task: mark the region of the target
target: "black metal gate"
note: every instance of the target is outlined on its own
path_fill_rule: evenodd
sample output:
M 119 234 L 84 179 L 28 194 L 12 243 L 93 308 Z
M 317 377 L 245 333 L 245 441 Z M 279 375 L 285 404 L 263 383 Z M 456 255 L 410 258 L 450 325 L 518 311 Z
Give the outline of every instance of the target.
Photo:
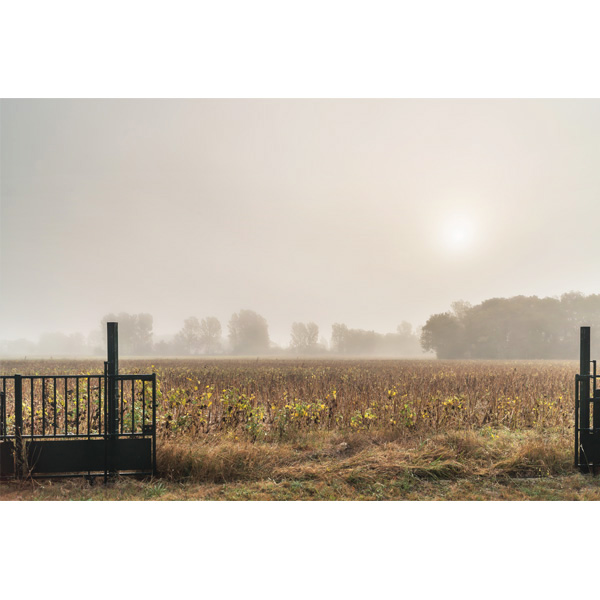
M 0 478 L 31 476 L 105 475 L 124 474 L 150 475 L 156 472 L 156 375 L 119 375 L 118 370 L 118 346 L 117 323 L 108 323 L 108 358 L 102 375 L 23 375 L 0 376 Z
M 597 387 L 597 369 L 596 360 L 590 360 L 591 350 L 590 327 L 580 327 L 580 373 L 576 375 L 575 400 L 575 465 L 583 472 L 589 472 L 596 473 L 600 471 L 600 391 Z M 589 371 L 592 364 L 593 370 Z

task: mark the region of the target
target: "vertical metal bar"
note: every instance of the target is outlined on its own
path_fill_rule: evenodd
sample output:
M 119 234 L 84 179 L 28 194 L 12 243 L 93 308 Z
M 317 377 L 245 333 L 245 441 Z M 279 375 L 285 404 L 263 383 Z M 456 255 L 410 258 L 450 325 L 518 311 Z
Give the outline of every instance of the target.
M 590 326 L 580 327 L 580 375 L 579 398 L 580 429 L 579 438 L 580 441 L 579 446 L 579 464 L 583 466 L 587 461 L 585 454 L 584 442 L 588 439 L 590 424 Z
M 0 437 L 5 438 L 6 436 L 6 413 L 5 392 L 0 390 Z
M 105 362 L 104 388 L 103 405 L 102 403 L 103 410 L 102 410 L 104 422 L 103 425 L 103 432 L 106 437 L 108 434 L 108 428 L 107 424 L 108 420 L 107 418 L 108 410 L 108 403 L 107 399 L 108 393 L 108 364 L 109 363 Z
M 31 393 L 30 402 L 30 408 L 31 412 L 30 417 L 31 432 L 31 436 L 33 439 L 34 431 L 34 379 L 32 376 L 30 379 L 30 395 Z
M 156 460 L 156 373 L 153 373 L 152 380 L 152 414 L 153 440 L 152 444 L 153 450 L 153 474 L 155 477 L 157 473 Z
M 103 376 L 98 377 L 98 434 L 101 435 L 103 434 L 103 397 L 105 380 Z
M 575 384 L 575 437 L 574 465 L 577 469 L 579 462 L 579 390 L 580 380 L 579 375 L 576 375 Z
M 2 391 L 4 395 L 4 408 L 3 413 L 4 431 L 4 435 L 7 436 L 8 434 L 7 412 L 6 405 L 6 380 L 4 377 L 2 382 L 3 386 Z
M 108 364 L 107 360 L 104 364 L 104 394 L 103 411 L 102 409 L 104 420 L 103 428 L 104 442 L 104 448 L 105 452 L 104 461 L 104 482 L 107 483 L 108 477 L 108 435 L 107 418 L 108 410 L 107 406 L 108 404 L 107 400 L 108 390 Z
M 77 377 L 76 380 L 76 435 L 79 435 L 79 377 Z
M 593 415 L 592 426 L 597 434 L 600 429 L 600 400 L 596 398 L 596 360 L 593 361 L 593 388 L 592 397 L 594 397 L 593 406 Z
M 120 413 L 120 433 L 123 433 L 124 410 L 124 400 L 123 387 L 124 383 L 122 379 L 120 382 L 120 397 L 119 401 Z
M 103 386 L 103 393 L 99 398 L 99 434 L 106 436 L 107 434 L 106 422 L 107 404 L 106 398 L 107 390 L 107 376 L 108 366 L 106 362 L 104 364 L 104 376 L 101 381 L 101 385 Z
M 132 402 L 131 410 L 132 414 L 132 418 L 131 433 L 134 434 L 135 432 L 135 382 L 132 378 L 131 382 Z
M 54 419 L 54 424 L 53 431 L 55 438 L 57 434 L 57 378 L 53 376 L 53 397 Z
M 91 410 L 91 377 L 88 377 L 87 380 L 87 430 L 88 440 L 90 437 L 90 428 L 91 424 L 90 420 L 91 416 L 90 414 Z
M 144 431 L 145 423 L 146 420 L 145 409 L 146 402 L 145 393 L 146 382 L 142 380 L 142 432 Z
M 23 425 L 22 410 L 22 379 L 21 375 L 14 375 L 14 382 L 15 414 L 15 477 L 19 479 L 22 478 L 23 471 L 22 454 L 23 449 L 22 440 L 22 429 Z
M 65 375 L 64 380 L 64 403 L 65 425 L 65 437 L 68 433 L 68 393 L 67 378 Z
M 45 387 L 45 378 L 46 377 L 42 378 L 42 434 L 44 437 L 45 433 L 45 425 L 46 415 L 45 396 L 46 392 Z

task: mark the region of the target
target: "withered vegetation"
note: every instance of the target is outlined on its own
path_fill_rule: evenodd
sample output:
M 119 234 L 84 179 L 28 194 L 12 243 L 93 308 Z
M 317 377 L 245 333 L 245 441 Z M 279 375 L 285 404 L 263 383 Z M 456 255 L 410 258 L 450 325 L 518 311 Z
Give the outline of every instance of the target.
M 596 478 L 579 475 L 572 465 L 572 447 L 575 362 L 523 362 L 348 360 L 199 360 L 121 361 L 122 372 L 156 372 L 158 377 L 158 479 L 142 482 L 124 479 L 109 487 L 81 483 L 37 481 L 4 486 L 4 497 L 56 497 L 196 499 L 458 499 L 597 498 Z M 4 372 L 45 373 L 98 372 L 94 363 L 82 361 L 3 362 Z

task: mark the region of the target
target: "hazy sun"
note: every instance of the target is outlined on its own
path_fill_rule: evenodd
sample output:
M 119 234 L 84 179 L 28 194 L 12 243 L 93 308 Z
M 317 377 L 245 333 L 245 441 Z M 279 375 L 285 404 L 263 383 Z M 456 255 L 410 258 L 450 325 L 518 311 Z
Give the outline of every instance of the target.
M 442 234 L 444 245 L 447 250 L 459 251 L 463 251 L 469 248 L 473 244 L 475 230 L 472 222 L 468 219 L 464 217 L 456 217 L 447 221 L 444 225 Z

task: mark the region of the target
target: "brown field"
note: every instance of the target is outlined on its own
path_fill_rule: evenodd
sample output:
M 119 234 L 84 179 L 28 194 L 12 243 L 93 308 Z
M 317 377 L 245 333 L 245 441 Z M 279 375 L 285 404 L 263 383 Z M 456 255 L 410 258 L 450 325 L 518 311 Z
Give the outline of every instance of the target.
M 572 466 L 575 362 L 504 362 L 405 360 L 330 360 L 159 359 L 121 361 L 121 372 L 158 373 L 158 480 L 142 482 L 124 479 L 111 486 L 87 486 L 81 482 L 29 482 L 2 486 L 4 498 L 76 498 L 337 499 L 410 499 L 597 498 L 596 478 L 579 475 Z M 100 373 L 101 361 L 2 361 L 1 373 L 39 374 Z

